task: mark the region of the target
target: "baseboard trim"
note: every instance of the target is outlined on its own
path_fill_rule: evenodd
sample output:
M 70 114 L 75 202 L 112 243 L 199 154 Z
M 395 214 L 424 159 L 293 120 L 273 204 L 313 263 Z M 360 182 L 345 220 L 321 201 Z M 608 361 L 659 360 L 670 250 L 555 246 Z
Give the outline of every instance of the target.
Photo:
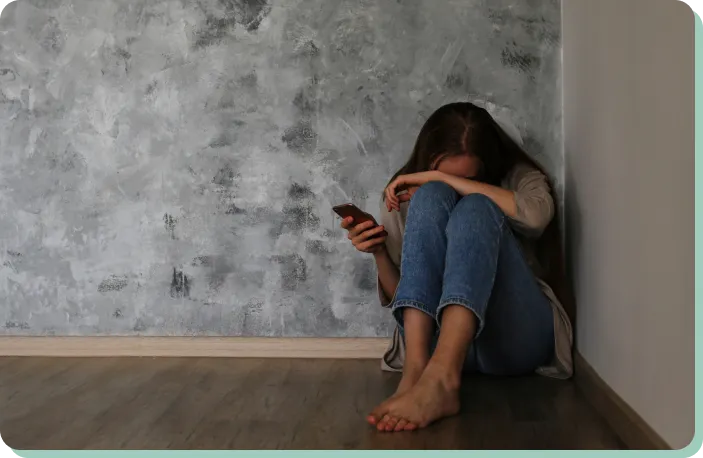
M 241 337 L 138 337 L 128 336 L 54 337 L 0 336 L 0 356 L 88 357 L 228 357 L 251 358 L 323 358 L 346 359 L 373 359 L 381 357 L 388 345 L 388 338 L 281 338 Z
M 624 443 L 632 450 L 671 450 L 670 446 L 641 418 L 598 374 L 579 352 L 574 353 L 574 379 L 577 386 L 591 404 L 604 418 Z

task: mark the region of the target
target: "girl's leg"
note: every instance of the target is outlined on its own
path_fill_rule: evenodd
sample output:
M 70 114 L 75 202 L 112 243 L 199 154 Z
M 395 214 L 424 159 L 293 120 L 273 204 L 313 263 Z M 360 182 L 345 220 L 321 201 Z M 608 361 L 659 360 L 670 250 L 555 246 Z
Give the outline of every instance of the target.
M 398 323 L 408 334 L 404 321 L 406 309 L 410 308 L 424 312 L 434 323 L 442 294 L 442 287 L 447 248 L 447 226 L 460 196 L 448 185 L 438 182 L 431 182 L 418 189 L 410 202 L 404 233 L 400 272 L 401 276 L 392 305 L 392 312 Z
M 435 334 L 435 320 L 425 313 L 419 310 L 412 308 L 404 308 L 403 315 L 404 328 L 401 335 L 403 336 L 405 343 L 405 358 L 401 380 L 394 395 L 395 396 L 402 394 L 410 389 L 417 382 L 424 371 L 430 359 L 430 349 L 433 335 Z M 375 418 L 369 418 L 370 423 L 375 424 Z
M 402 379 L 394 398 L 410 389 L 421 376 L 430 358 L 430 346 L 436 331 L 436 313 L 442 293 L 442 280 L 447 246 L 446 227 L 459 196 L 452 188 L 442 183 L 429 183 L 418 190 L 411 200 L 405 227 L 401 266 L 401 277 L 392 305 L 392 312 L 400 327 L 405 343 L 406 352 Z M 367 420 L 374 425 L 380 419 L 372 415 Z
M 464 369 L 494 375 L 514 375 L 530 373 L 546 362 L 552 353 L 554 344 L 552 307 L 539 285 L 502 211 L 487 197 L 477 194 L 464 197 L 458 203 L 447 227 L 448 238 L 447 261 L 443 282 L 444 288 L 437 314 L 439 323 L 452 318 L 464 310 L 472 312 L 477 322 L 475 332 L 472 332 L 473 345 L 469 347 Z M 439 343 L 443 343 L 441 333 L 437 351 L 447 351 Z M 449 315 L 450 308 L 460 309 Z M 449 332 L 449 328 L 442 327 L 442 333 Z
M 492 374 L 519 374 L 533 371 L 539 365 L 545 363 L 553 350 L 553 318 L 550 304 L 540 289 L 501 211 L 492 201 L 481 195 L 471 195 L 461 199 L 457 204 L 447 225 L 446 265 L 443 278 L 443 294 L 436 312 L 440 330 L 437 346 L 421 378 L 409 392 L 384 405 L 384 411 L 374 412 L 384 416 L 378 427 L 385 430 L 413 429 L 424 426 L 439 418 L 457 413 L 459 409 L 459 389 L 462 370 L 466 368 Z

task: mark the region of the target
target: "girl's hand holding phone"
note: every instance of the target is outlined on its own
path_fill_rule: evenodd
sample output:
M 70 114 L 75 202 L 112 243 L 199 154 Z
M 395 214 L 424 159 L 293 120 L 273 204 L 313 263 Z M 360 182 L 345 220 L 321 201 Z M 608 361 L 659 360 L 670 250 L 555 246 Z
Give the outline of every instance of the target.
M 347 217 L 342 220 L 341 227 L 348 231 L 348 237 L 357 250 L 366 253 L 376 254 L 385 250 L 385 242 L 388 235 L 383 226 L 377 224 L 373 221 L 367 221 L 355 226 L 353 217 Z

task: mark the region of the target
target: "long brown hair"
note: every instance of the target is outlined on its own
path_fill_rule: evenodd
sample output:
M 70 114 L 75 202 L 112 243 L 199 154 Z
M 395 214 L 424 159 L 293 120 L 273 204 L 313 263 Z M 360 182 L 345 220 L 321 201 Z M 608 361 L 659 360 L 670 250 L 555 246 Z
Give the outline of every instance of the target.
M 549 182 L 555 210 L 554 217 L 536 244 L 538 260 L 545 274 L 543 279 L 551 286 L 572 321 L 575 319 L 575 309 L 570 286 L 566 274 L 561 233 L 560 229 L 559 202 L 554 194 L 550 177 L 539 164 L 526 153 L 523 148 L 508 135 L 485 109 L 468 102 L 458 102 L 445 105 L 436 110 L 426 121 L 419 134 L 408 162 L 394 174 L 389 183 L 399 176 L 431 170 L 442 159 L 449 156 L 470 155 L 477 157 L 480 161 L 481 167 L 478 175 L 470 178 L 492 185 L 499 186 L 513 167 L 520 163 L 525 163 L 542 172 Z

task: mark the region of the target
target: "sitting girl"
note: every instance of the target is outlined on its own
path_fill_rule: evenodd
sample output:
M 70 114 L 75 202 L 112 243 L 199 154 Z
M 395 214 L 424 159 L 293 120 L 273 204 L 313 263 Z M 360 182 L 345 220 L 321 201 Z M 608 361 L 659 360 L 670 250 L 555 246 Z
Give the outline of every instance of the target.
M 378 289 L 382 305 L 391 309 L 397 325 L 391 344 L 383 359 L 385 369 L 403 372 L 396 394 L 378 406 L 366 419 L 380 431 L 413 430 L 459 412 L 461 376 L 464 371 L 507 376 L 534 372 L 562 379 L 572 376 L 572 331 L 569 317 L 545 279 L 551 278 L 549 270 L 562 272 L 560 234 L 555 216 L 555 201 L 545 173 L 497 123 L 486 110 L 470 103 L 452 103 L 439 108 L 427 121 L 420 132 L 410 159 L 389 182 L 383 195 L 381 226 L 371 221 L 357 226 L 350 217 L 341 222 L 357 250 L 374 255 L 378 271 Z M 556 255 L 557 261 L 545 266 L 548 257 Z

